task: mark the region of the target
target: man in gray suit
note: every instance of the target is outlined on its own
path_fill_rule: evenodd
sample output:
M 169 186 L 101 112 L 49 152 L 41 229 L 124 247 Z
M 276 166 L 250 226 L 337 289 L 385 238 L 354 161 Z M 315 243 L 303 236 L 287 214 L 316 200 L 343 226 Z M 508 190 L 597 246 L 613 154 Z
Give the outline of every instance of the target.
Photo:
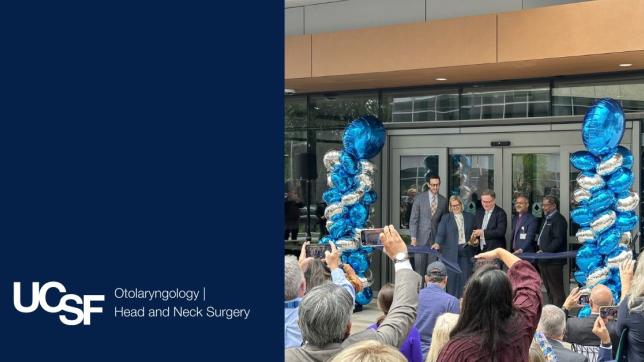
M 427 174 L 426 179 L 428 186 L 428 191 L 423 192 L 414 199 L 409 224 L 409 228 L 411 236 L 411 245 L 416 246 L 425 246 L 434 244 L 434 240 L 437 233 L 438 225 L 443 215 L 448 213 L 447 199 L 438 193 L 441 182 L 439 175 L 431 175 Z M 414 268 L 419 275 L 424 275 L 428 262 L 428 254 L 423 254 L 419 253 L 414 255 Z
M 304 296 L 299 307 L 299 313 L 298 324 L 301 330 L 304 343 L 302 347 L 289 348 L 285 350 L 285 361 L 327 361 L 343 349 L 358 342 L 366 340 L 373 340 L 399 348 L 405 339 L 416 318 L 416 311 L 418 299 L 420 276 L 413 271 L 407 255 L 407 247 L 393 226 L 387 226 L 380 235 L 381 240 L 384 246 L 384 252 L 395 262 L 395 286 L 393 302 L 385 318 L 376 330 L 370 328 L 350 336 L 351 326 L 351 315 L 353 308 L 353 301 L 349 292 L 334 284 L 328 283 L 315 287 Z
M 543 306 L 537 330 L 543 333 L 547 339 L 556 355 L 559 362 L 588 362 L 588 358 L 582 354 L 574 352 L 566 348 L 562 343 L 565 332 L 566 322 L 565 313 L 558 307 L 550 304 Z

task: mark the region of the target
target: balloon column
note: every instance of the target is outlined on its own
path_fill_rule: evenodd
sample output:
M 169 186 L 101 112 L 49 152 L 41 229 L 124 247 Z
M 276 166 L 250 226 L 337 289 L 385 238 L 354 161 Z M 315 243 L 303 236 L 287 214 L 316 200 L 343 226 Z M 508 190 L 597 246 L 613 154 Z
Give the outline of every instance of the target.
M 580 285 L 590 289 L 600 283 L 610 288 L 617 304 L 620 297 L 621 287 L 618 264 L 633 257 L 629 247 L 632 239 L 631 231 L 637 223 L 637 216 L 634 211 L 639 204 L 639 195 L 631 190 L 633 175 L 631 169 L 633 162 L 632 153 L 627 149 L 618 145 L 624 133 L 625 123 L 623 111 L 619 103 L 612 99 L 599 99 L 585 115 L 582 127 L 582 138 L 587 150 L 576 152 L 570 155 L 570 163 L 581 171 L 576 179 L 578 187 L 573 193 L 573 197 L 578 206 L 571 214 L 571 219 L 581 227 L 575 236 L 582 245 L 577 252 L 576 263 L 579 269 L 575 274 L 575 279 Z M 590 310 L 587 305 L 580 312 L 580 316 L 589 316 Z
M 368 161 L 380 152 L 385 142 L 385 130 L 383 124 L 375 118 L 370 116 L 364 116 L 353 121 L 345 130 L 343 137 L 343 150 L 331 150 L 324 155 L 323 161 L 328 173 L 327 182 L 329 189 L 324 192 L 323 199 L 328 205 L 325 211 L 326 224 L 329 234 L 321 239 L 319 243 L 327 243 L 333 241 L 341 252 L 341 261 L 350 264 L 363 283 L 363 290 L 356 294 L 356 302 L 362 305 L 369 304 L 373 295 L 370 285 L 372 281 L 366 276 L 369 269 L 368 255 L 374 250 L 370 247 L 362 247 L 360 241 L 360 230 L 364 228 L 369 216 L 369 208 L 376 200 L 377 196 L 373 190 L 373 176 L 376 170 L 375 165 Z

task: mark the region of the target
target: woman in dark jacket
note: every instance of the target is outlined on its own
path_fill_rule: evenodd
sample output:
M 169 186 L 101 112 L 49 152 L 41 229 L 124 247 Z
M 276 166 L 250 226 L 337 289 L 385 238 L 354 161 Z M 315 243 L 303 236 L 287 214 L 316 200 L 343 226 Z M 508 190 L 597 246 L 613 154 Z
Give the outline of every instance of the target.
M 444 216 L 440 221 L 436 238 L 436 242 L 432 247 L 439 250 L 445 259 L 459 265 L 462 272 L 458 273 L 448 270 L 448 277 L 447 292 L 457 298 L 461 297 L 464 286 L 467 280 L 472 273 L 472 261 L 475 251 L 467 242 L 471 235 L 474 227 L 474 217 L 472 214 L 463 212 L 463 204 L 461 200 L 458 196 L 451 196 L 449 200 L 449 209 L 450 213 Z

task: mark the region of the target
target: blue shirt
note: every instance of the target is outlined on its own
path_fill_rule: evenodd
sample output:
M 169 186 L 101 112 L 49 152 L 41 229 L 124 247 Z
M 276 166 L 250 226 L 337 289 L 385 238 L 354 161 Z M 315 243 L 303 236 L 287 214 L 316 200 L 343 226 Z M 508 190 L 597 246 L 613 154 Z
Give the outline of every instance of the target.
M 441 288 L 434 284 L 430 284 L 425 288 L 420 290 L 416 321 L 415 326 L 420 333 L 421 339 L 421 348 L 423 355 L 423 359 L 426 359 L 431 344 L 432 334 L 437 318 L 444 313 L 460 313 L 460 304 L 458 299 L 447 293 Z
M 285 302 L 285 348 L 296 347 L 300 347 L 303 341 L 300 329 L 298 323 L 299 304 L 302 298 L 297 298 Z M 353 286 L 347 279 L 342 269 L 338 268 L 331 271 L 331 278 L 334 284 L 342 287 L 350 293 L 355 304 L 355 291 Z

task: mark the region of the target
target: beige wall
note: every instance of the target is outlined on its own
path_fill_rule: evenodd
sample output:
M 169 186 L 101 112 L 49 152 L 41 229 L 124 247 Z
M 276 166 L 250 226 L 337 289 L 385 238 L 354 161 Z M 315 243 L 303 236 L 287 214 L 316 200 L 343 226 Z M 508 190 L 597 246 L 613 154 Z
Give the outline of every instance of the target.
M 450 83 L 526 78 L 644 69 L 644 0 L 599 0 L 512 12 L 460 18 L 300 36 L 286 36 L 285 84 L 289 88 L 293 88 L 301 92 L 437 84 L 436 77 L 446 77 Z M 634 63 L 632 68 L 619 68 L 618 63 Z

